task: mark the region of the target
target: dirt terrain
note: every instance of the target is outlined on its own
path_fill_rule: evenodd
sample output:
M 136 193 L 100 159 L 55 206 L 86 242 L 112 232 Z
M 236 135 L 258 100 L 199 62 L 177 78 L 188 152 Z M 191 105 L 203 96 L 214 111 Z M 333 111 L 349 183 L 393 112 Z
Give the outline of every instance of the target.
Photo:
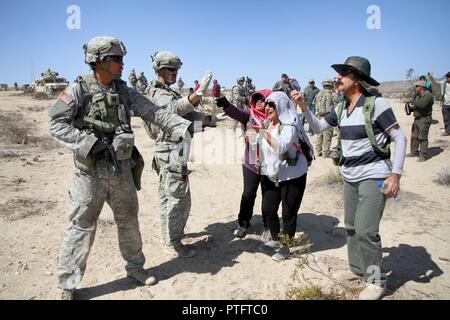
M 133 119 L 137 145 L 146 160 L 142 189 L 138 193 L 140 204 L 140 223 L 147 268 L 151 269 L 159 280 L 157 286 L 141 287 L 125 276 L 124 263 L 119 253 L 116 227 L 109 206 L 105 206 L 98 222 L 96 238 L 88 262 L 85 276 L 76 295 L 76 299 L 272 299 L 283 298 L 290 285 L 295 285 L 291 277 L 299 260 L 295 258 L 277 262 L 260 250 L 262 226 L 261 217 L 261 195 L 258 191 L 251 233 L 245 239 L 237 240 L 233 236 L 242 188 L 242 171 L 239 161 L 243 146 L 241 138 L 230 133 L 226 128 L 226 121 L 220 122 L 217 128 L 209 128 L 195 137 L 190 166 L 193 172 L 190 177 L 192 197 L 192 211 L 186 227 L 187 241 L 197 249 L 197 255 L 190 259 L 171 259 L 164 251 L 160 239 L 158 195 L 158 179 L 151 167 L 153 143 L 146 135 L 140 119 Z M 0 92 L 0 243 L 0 299 L 53 299 L 55 295 L 58 251 L 64 230 L 68 223 L 69 196 L 68 190 L 73 178 L 72 153 L 49 138 L 47 111 L 53 101 L 36 99 L 13 92 Z M 384 250 L 384 266 L 389 273 L 388 293 L 384 299 L 450 299 L 450 188 L 434 182 L 440 169 L 450 166 L 450 137 L 440 137 L 443 128 L 441 111 L 436 103 L 432 119 L 439 121 L 430 128 L 430 160 L 420 163 L 414 158 L 407 158 L 401 184 L 402 202 L 398 204 L 389 201 L 381 225 L 381 234 Z M 327 276 L 346 267 L 345 232 L 343 228 L 343 210 L 342 187 L 326 183 L 326 177 L 334 167 L 329 159 L 318 158 L 309 169 L 307 187 L 300 211 L 297 230 L 307 234 L 312 244 L 309 267 L 304 268 L 303 277 L 328 292 L 331 288 L 340 288 Z M 404 114 L 401 100 L 389 100 L 404 131 L 408 137 L 408 151 L 412 119 Z M 350 284 L 354 291 L 360 290 L 364 284 L 356 282 Z

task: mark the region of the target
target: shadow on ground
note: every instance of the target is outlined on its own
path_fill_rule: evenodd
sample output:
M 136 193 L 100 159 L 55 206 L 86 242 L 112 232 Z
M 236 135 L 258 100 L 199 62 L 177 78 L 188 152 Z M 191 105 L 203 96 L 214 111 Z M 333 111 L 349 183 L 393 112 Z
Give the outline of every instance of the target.
M 191 238 L 207 236 L 207 240 L 199 242 L 193 245 L 198 254 L 194 257 L 189 259 L 177 258 L 162 263 L 148 270 L 160 281 L 164 281 L 184 272 L 203 274 L 207 273 L 213 275 L 219 272 L 222 268 L 231 267 L 238 263 L 237 258 L 244 252 L 265 254 L 259 249 L 263 243 L 257 235 L 262 233 L 264 228 L 259 215 L 253 218 L 254 224 L 251 228 L 250 236 L 243 239 L 236 239 L 233 234 L 237 224 L 233 221 L 222 223 L 215 223 L 208 226 L 204 232 L 186 235 Z M 335 227 L 340 222 L 337 218 L 325 215 L 318 215 L 310 213 L 301 213 L 298 218 L 297 225 L 297 231 L 302 231 L 308 234 L 310 240 L 313 244 L 310 252 L 315 252 L 338 248 L 345 244 L 345 230 Z M 75 299 L 91 299 L 121 291 L 131 290 L 137 288 L 137 282 L 125 277 L 103 284 L 77 290 Z M 266 259 L 271 259 L 269 255 Z
M 386 273 L 390 273 L 388 279 L 387 285 L 389 290 L 396 291 L 410 281 L 421 283 L 429 283 L 433 278 L 441 276 L 444 272 L 439 267 L 432 259 L 426 248 L 419 246 L 412 246 L 405 244 L 401 244 L 397 247 L 383 248 L 383 252 L 390 254 L 383 259 L 383 266 Z

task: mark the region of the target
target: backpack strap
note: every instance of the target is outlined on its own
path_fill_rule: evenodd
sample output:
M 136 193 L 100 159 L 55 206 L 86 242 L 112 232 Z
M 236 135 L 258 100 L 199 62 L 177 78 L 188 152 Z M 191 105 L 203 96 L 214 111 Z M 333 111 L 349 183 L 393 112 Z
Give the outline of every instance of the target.
M 365 124 L 366 132 L 371 143 L 375 151 L 381 155 L 388 157 L 390 157 L 390 139 L 383 145 L 378 145 L 376 141 L 373 129 L 372 122 L 375 106 L 375 102 L 376 96 L 368 96 L 370 97 L 365 97 L 365 99 L 363 107 L 363 111 L 365 119 Z

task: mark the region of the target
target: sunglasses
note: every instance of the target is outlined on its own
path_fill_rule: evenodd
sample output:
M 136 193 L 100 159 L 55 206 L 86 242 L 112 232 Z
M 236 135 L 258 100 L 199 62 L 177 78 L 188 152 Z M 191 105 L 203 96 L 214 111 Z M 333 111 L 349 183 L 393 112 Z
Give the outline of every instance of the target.
M 341 69 L 338 73 L 339 74 L 342 76 L 346 76 L 353 72 L 353 70 L 348 68 L 343 68 L 345 69 Z
M 179 69 L 173 68 L 165 67 L 167 68 L 164 68 L 171 72 L 175 72 Z
M 266 107 L 268 107 L 276 109 L 276 106 L 274 102 L 272 101 L 267 101 L 265 104 Z
M 108 56 L 104 58 L 104 61 L 113 61 L 117 63 L 122 63 L 123 61 L 123 56 L 118 56 L 119 55 L 115 56 Z

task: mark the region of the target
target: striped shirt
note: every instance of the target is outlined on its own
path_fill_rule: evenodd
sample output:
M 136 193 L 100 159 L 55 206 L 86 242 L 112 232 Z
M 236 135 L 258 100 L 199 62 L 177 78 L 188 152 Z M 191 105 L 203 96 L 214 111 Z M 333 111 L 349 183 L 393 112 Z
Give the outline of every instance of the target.
M 365 127 L 365 120 L 363 108 L 365 98 L 363 95 L 358 101 L 353 111 L 348 115 L 348 103 L 343 109 L 339 126 L 341 133 L 342 150 L 345 161 L 341 169 L 344 179 L 349 182 L 356 182 L 371 179 L 384 179 L 391 173 L 392 167 L 390 159 L 375 152 L 372 145 L 369 140 Z M 375 137 L 378 144 L 384 144 L 388 138 L 386 131 L 395 125 L 397 121 L 393 112 L 387 101 L 380 97 L 375 99 L 375 106 L 372 121 L 372 125 Z M 338 126 L 338 106 L 336 108 L 324 116 L 324 120 L 331 126 Z

